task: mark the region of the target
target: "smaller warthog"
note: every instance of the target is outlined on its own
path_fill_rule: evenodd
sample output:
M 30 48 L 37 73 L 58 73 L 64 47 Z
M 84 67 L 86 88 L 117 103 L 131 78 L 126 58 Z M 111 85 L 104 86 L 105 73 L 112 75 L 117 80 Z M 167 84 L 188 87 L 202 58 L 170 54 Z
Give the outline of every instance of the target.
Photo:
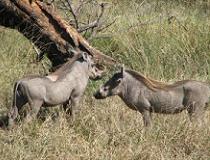
M 142 114 L 145 127 L 146 126 L 151 126 L 151 112 L 159 113 L 172 114 L 178 113 L 186 109 L 188 112 L 191 120 L 203 117 L 204 110 L 209 102 L 210 94 L 210 88 L 209 84 L 202 82 L 198 81 L 190 80 L 179 81 L 172 84 L 165 84 L 148 78 L 141 74 L 131 70 L 126 70 L 125 71 L 123 67 L 120 72 L 114 74 L 113 77 L 108 80 L 94 95 L 96 99 L 103 99 L 110 96 L 117 95 L 126 103 L 128 107 L 134 110 L 138 110 Z
M 88 78 L 96 79 L 102 76 L 103 71 L 97 68 L 93 61 L 92 56 L 88 55 L 87 53 L 83 52 L 80 56 L 80 54 L 75 55 L 74 61 L 70 60 L 55 72 L 47 76 L 29 76 L 19 80 L 15 83 L 13 97 L 13 104 L 8 114 L 9 122 L 9 128 L 14 124 L 14 121 L 17 117 L 23 105 L 29 102 L 29 112 L 26 116 L 27 119 L 30 120 L 36 116 L 41 106 L 53 106 L 63 104 L 64 108 L 68 114 L 72 115 L 72 107 L 74 107 L 78 104 L 80 99 L 84 92 L 88 82 Z

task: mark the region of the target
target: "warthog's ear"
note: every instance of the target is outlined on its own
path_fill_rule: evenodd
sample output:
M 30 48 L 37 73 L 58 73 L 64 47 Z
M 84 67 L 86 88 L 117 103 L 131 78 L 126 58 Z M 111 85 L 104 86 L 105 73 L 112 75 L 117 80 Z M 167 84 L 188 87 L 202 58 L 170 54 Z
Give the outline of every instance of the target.
M 106 67 L 104 65 L 97 63 L 94 65 L 100 70 L 106 70 Z
M 89 56 L 87 52 L 82 52 L 81 54 L 84 61 L 88 61 L 89 60 Z
M 125 68 L 124 63 L 121 67 L 121 72 L 123 78 L 125 72 Z

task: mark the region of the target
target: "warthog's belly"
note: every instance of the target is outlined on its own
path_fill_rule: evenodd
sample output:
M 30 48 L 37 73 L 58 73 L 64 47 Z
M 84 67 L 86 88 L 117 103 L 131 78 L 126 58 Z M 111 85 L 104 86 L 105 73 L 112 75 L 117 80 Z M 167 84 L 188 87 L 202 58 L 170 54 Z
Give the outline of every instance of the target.
M 181 104 L 175 105 L 171 104 L 171 105 L 158 104 L 160 105 L 154 105 L 151 109 L 152 112 L 166 114 L 174 114 L 179 113 L 186 109 L 186 107 Z
M 181 88 L 176 88 L 170 91 L 164 91 L 156 92 L 150 100 L 150 103 L 152 107 L 152 112 L 158 113 L 169 114 L 173 114 L 182 112 L 185 108 L 185 106 L 183 104 L 183 100 L 184 96 L 183 89 Z

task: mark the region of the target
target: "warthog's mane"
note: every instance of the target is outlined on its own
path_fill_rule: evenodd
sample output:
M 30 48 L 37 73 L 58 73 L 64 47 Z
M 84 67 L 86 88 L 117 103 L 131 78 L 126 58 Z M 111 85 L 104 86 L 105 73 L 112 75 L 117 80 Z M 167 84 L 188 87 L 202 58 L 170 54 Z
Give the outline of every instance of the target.
M 137 80 L 142 82 L 144 84 L 150 89 L 154 91 L 156 91 L 158 89 L 169 90 L 169 89 L 183 84 L 189 81 L 189 80 L 178 81 L 172 84 L 170 84 L 158 81 L 151 78 L 147 77 L 144 75 L 138 72 L 131 70 L 126 70 L 127 74 L 128 73 Z
M 66 76 L 66 74 L 71 68 L 75 61 L 79 59 L 81 56 L 80 54 L 76 54 L 76 55 L 65 63 L 59 68 L 54 72 L 49 75 L 53 75 L 58 76 L 58 79 L 62 78 L 65 74 Z

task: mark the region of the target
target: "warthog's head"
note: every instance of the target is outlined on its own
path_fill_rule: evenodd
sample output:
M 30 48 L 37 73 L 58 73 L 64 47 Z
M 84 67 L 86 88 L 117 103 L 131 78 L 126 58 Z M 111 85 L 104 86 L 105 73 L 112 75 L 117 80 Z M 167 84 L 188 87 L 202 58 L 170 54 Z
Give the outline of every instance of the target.
M 98 91 L 94 94 L 94 97 L 97 99 L 103 99 L 110 96 L 116 95 L 120 95 L 121 93 L 122 84 L 124 71 L 124 67 L 122 67 L 120 72 L 115 73 L 104 85 L 100 87 Z
M 88 54 L 85 52 L 82 53 L 83 60 L 87 62 L 88 66 L 88 72 L 89 72 L 88 74 L 90 79 L 95 80 L 101 79 L 102 78 L 105 71 L 103 67 L 102 69 L 102 66 L 98 64 L 95 64 L 95 63 L 92 56 Z
M 98 64 L 94 64 L 94 62 L 91 66 L 90 70 L 90 74 L 89 75 L 90 79 L 94 80 L 98 80 L 102 78 L 104 76 L 105 70 L 103 66 Z

